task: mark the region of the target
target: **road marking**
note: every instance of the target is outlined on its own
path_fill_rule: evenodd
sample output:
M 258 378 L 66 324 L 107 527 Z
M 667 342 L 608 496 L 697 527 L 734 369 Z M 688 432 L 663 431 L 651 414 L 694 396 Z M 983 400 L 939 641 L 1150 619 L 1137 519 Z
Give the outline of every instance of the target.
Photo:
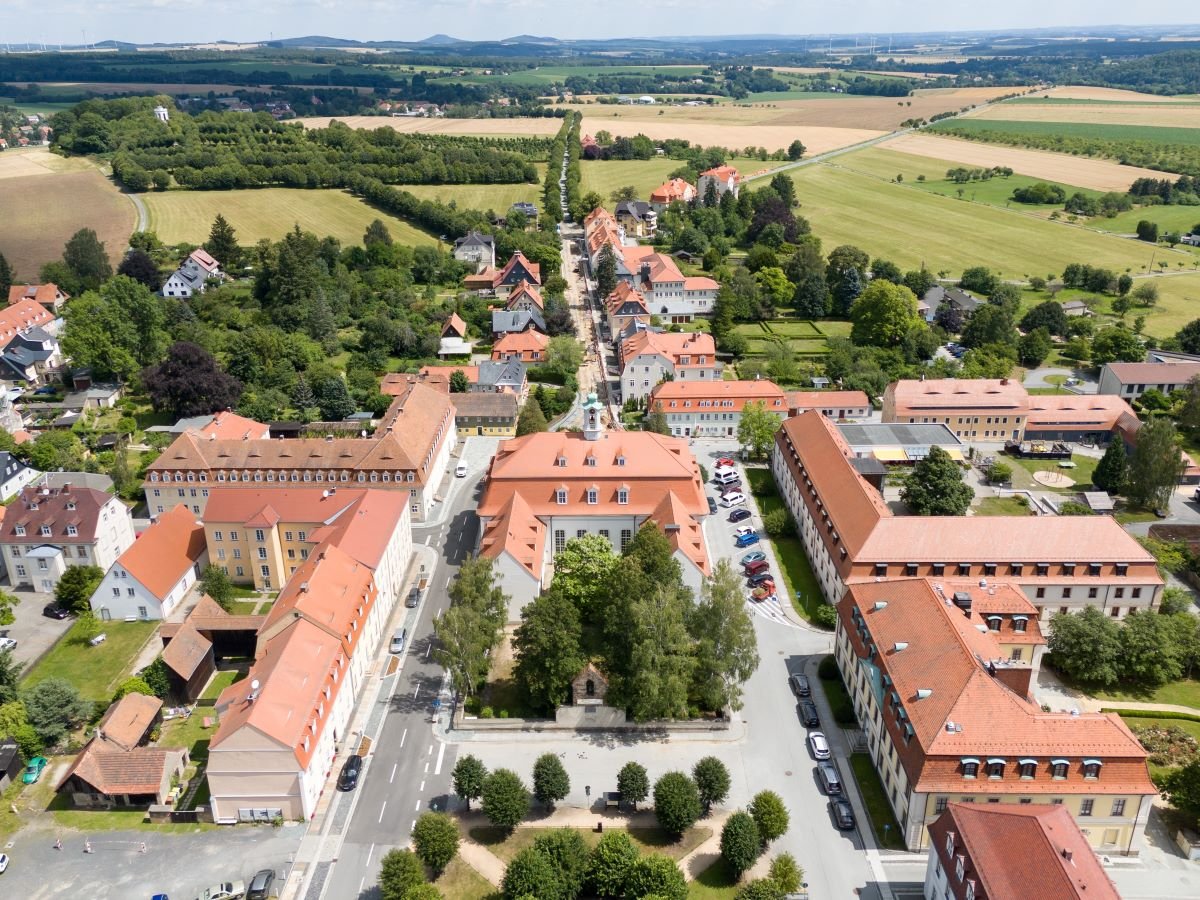
M 394 763 L 389 780 L 389 784 L 393 782 L 398 766 L 398 762 Z
M 429 770 L 429 766 L 430 764 L 428 761 L 425 765 L 424 772 L 427 774 Z
M 425 655 L 425 660 L 428 660 L 431 652 L 432 646 L 432 640 L 427 645 L 427 649 Z
M 414 691 L 413 699 L 415 700 L 418 696 L 421 685 L 418 683 L 416 688 Z
M 449 576 L 446 581 L 446 585 L 445 586 L 448 591 L 453 578 L 453 576 Z
M 427 755 L 432 755 L 433 751 L 434 745 L 430 744 L 427 753 Z
M 410 827 L 410 831 L 414 830 L 415 828 L 415 824 L 416 820 L 415 819 L 411 821 Z
M 415 811 L 420 811 L 421 806 L 421 802 L 422 801 L 418 800 L 415 805 Z
M 378 823 L 381 823 L 383 818 L 386 807 L 386 801 L 384 801 L 381 807 L 381 811 L 379 816 Z
M 370 865 L 373 854 L 374 847 L 374 843 L 372 843 L 368 854 L 366 866 Z
M 399 745 L 401 749 L 403 748 L 407 734 L 407 729 L 405 729 L 402 734 L 402 737 Z
M 442 767 L 446 745 L 444 743 L 440 745 L 439 752 L 435 768 L 435 774 L 440 775 Z
M 423 780 L 421 783 L 419 790 L 419 793 L 422 793 L 424 791 L 426 782 Z
M 429 546 L 432 539 L 433 535 L 430 535 L 425 538 L 424 545 Z
M 365 876 L 363 876 L 363 877 L 360 881 L 359 894 L 361 895 L 363 891 L 363 888 L 365 884 Z

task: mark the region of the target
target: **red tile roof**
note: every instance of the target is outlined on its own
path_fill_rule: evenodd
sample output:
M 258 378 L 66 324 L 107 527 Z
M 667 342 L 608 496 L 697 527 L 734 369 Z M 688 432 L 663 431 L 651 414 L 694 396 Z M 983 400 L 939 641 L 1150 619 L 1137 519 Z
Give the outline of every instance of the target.
M 70 486 L 61 488 L 25 487 L 4 510 L 3 522 L 0 528 L 0 544 L 92 544 L 95 540 L 101 511 L 106 504 L 114 500 L 113 496 L 92 488 Z M 50 527 L 50 535 L 43 535 L 41 531 L 43 525 Z M 69 526 L 74 526 L 76 534 L 68 534 Z M 17 534 L 17 527 L 23 528 L 24 534 Z
M 465 338 L 467 334 L 467 326 L 463 319 L 456 313 L 452 313 L 444 325 L 441 332 L 441 336 L 453 335 L 461 338 Z
M 184 681 L 190 680 L 211 649 L 213 644 L 197 631 L 190 622 L 182 625 L 163 649 L 162 656 L 164 663 Z
M 1125 363 L 1121 362 L 1108 363 L 1107 367 L 1122 384 L 1143 383 L 1149 386 L 1160 384 L 1171 384 L 1187 382 L 1193 377 L 1200 374 L 1200 363 L 1194 362 L 1183 361 L 1174 363 L 1146 362 Z
M 740 181 L 740 176 L 738 170 L 732 166 L 722 165 L 710 169 L 700 173 L 700 178 L 711 177 L 721 181 L 725 181 L 732 177 L 735 182 Z
M 871 403 L 865 392 L 861 391 L 792 391 L 787 394 L 789 409 L 800 411 L 811 409 L 830 409 L 865 408 L 870 409 Z
M 650 193 L 650 202 L 666 204 L 680 200 L 685 201 L 695 197 L 697 188 L 681 178 L 673 178 L 664 183 Z
M 300 617 L 347 643 L 347 656 L 352 652 L 353 638 L 358 634 L 353 623 L 364 623 L 376 596 L 372 570 L 335 545 L 327 542 L 317 554 L 311 556 L 292 574 L 268 613 L 259 638 L 271 637 Z
M 975 900 L 1008 900 L 1012 898 L 1035 898 L 1039 900 L 1119 900 L 1119 894 L 1068 809 L 1062 805 L 1034 804 L 974 804 L 950 803 L 944 813 L 929 826 L 931 852 L 936 852 L 953 885 L 956 880 L 956 855 L 966 856 L 964 878 L 976 880 Z M 948 840 L 954 840 L 954 855 L 948 853 Z
M 26 300 L 31 300 L 43 305 L 50 305 L 67 300 L 70 296 L 60 291 L 57 285 L 53 283 L 40 284 L 10 285 L 7 303 L 11 306 Z
M 49 311 L 38 301 L 31 299 L 21 299 L 0 310 L 0 348 L 6 347 L 19 333 L 35 326 L 43 326 L 54 321 L 55 315 Z
M 219 439 L 248 439 L 269 438 L 270 434 L 269 426 L 227 410 L 215 413 L 209 423 L 201 428 L 196 429 L 196 433 L 206 437 L 215 437 Z
M 159 517 L 157 521 L 139 535 L 132 545 L 119 557 L 114 565 L 122 567 L 141 583 L 161 603 L 171 590 L 204 553 L 206 546 L 203 527 L 185 504 L 181 504 Z
M 658 355 L 667 359 L 675 366 L 712 366 L 716 364 L 716 351 L 714 339 L 710 333 L 687 333 L 658 332 L 643 330 L 625 340 L 621 349 L 621 361 L 626 364 L 635 357 L 642 354 Z M 689 363 L 682 363 L 681 359 L 685 356 L 689 358 Z M 702 355 L 705 359 L 703 363 L 698 360 Z
M 496 285 L 502 284 L 518 264 L 525 269 L 533 283 L 540 286 L 542 282 L 540 276 L 540 265 L 529 260 L 519 249 L 512 256 L 496 277 L 494 283 Z
M 896 415 L 912 415 L 930 411 L 944 412 L 957 409 L 986 409 L 1022 415 L 1028 407 L 1029 395 L 1019 382 L 1006 379 L 951 379 L 901 380 L 888 385 L 884 395 L 894 398 Z
M 511 291 L 506 302 L 506 308 L 513 309 L 521 300 L 526 298 L 530 301 L 539 309 L 544 309 L 544 303 L 540 292 L 532 285 L 528 281 L 522 280 Z
M 112 705 L 97 726 L 97 737 L 112 747 L 127 751 L 136 747 L 153 725 L 163 704 L 159 698 L 138 693 L 129 693 Z
M 492 359 L 502 359 L 507 356 L 519 354 L 524 357 L 535 352 L 544 354 L 548 347 L 549 338 L 534 329 L 522 332 L 513 332 L 507 333 L 493 344 Z
M 162 788 L 171 760 L 179 758 L 180 752 L 150 747 L 140 747 L 128 752 L 107 746 L 103 741 L 95 739 L 89 742 L 57 785 L 57 791 L 74 775 L 103 795 L 133 794 L 157 796 Z
M 1137 416 L 1126 400 L 1114 395 L 1088 394 L 1084 395 L 1033 395 L 1029 396 L 1027 431 L 1075 429 L 1111 432 L 1116 429 L 1123 416 Z
M 652 390 L 649 401 L 649 408 L 654 409 L 656 403 L 662 403 L 665 411 L 710 411 L 715 408 L 724 411 L 741 411 L 747 403 L 758 402 L 765 403 L 767 410 L 786 415 L 788 409 L 784 392 L 772 380 L 756 380 L 684 381 L 663 381 Z M 707 403 L 705 407 L 698 406 L 702 402 Z

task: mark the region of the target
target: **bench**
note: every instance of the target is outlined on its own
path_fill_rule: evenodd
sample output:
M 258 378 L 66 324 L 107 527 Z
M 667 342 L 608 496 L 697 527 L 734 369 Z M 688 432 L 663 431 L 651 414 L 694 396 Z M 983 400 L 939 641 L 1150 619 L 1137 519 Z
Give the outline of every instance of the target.
M 90 640 L 89 643 L 92 646 L 98 646 L 106 641 L 106 633 L 100 633 Z

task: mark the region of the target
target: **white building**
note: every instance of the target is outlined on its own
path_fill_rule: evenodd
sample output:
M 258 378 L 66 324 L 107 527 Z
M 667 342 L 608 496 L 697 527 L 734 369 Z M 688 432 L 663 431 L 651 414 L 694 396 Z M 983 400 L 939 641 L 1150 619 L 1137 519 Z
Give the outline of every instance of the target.
M 723 367 L 716 359 L 715 341 L 708 333 L 670 333 L 642 330 L 623 342 L 620 357 L 622 368 L 621 384 L 623 401 L 632 398 L 645 399 L 659 382 L 666 380 L 714 382 L 720 380 Z
M 6 502 L 18 492 L 36 480 L 42 474 L 8 452 L 0 452 L 0 501 Z
M 199 577 L 208 561 L 204 529 L 186 505 L 179 505 L 153 523 L 111 566 L 90 600 L 92 611 L 102 620 L 136 618 L 140 620 L 160 620 L 168 617 L 188 593 Z

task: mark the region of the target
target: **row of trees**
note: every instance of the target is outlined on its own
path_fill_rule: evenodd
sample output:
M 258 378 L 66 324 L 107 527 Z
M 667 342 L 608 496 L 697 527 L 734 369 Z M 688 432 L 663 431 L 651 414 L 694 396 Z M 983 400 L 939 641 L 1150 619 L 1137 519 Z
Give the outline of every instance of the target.
M 594 535 L 571 539 L 555 557 L 555 574 L 550 588 L 523 608 L 513 644 L 517 652 L 515 678 L 531 707 L 547 715 L 567 700 L 569 684 L 588 659 L 596 661 L 609 680 L 608 704 L 627 707 L 636 721 L 692 717 L 704 710 L 716 712 L 742 707 L 742 686 L 758 665 L 756 638 L 745 607 L 740 580 L 727 563 L 719 563 L 695 604 L 665 535 L 652 522 L 643 525 L 618 557 L 606 538 Z
M 1047 642 L 1054 667 L 1076 681 L 1094 688 L 1122 687 L 1148 690 L 1192 674 L 1200 660 L 1200 622 L 1187 608 L 1192 604 L 1186 594 L 1181 598 L 1163 603 L 1162 612 L 1144 611 L 1132 612 L 1120 623 L 1090 605 L 1078 614 L 1058 613 L 1051 620 L 1051 632 Z

